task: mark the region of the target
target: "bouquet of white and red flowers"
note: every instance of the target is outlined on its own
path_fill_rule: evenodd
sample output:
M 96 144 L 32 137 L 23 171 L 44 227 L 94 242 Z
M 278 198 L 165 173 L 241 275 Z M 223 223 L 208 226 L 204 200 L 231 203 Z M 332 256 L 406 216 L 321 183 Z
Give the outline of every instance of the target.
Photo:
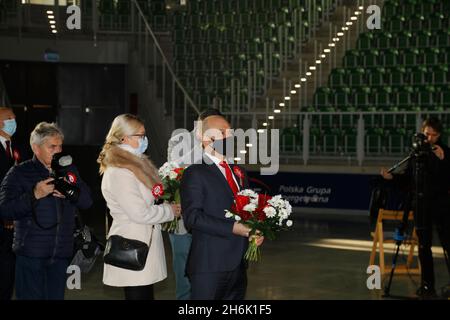
M 152 192 L 153 196 L 157 199 L 162 199 L 167 201 L 171 203 L 180 204 L 180 191 L 181 179 L 185 168 L 176 166 L 174 163 L 167 162 L 159 169 L 158 174 L 162 181 L 162 184 L 157 184 L 153 187 Z M 178 230 L 178 223 L 179 217 L 177 217 L 171 221 L 163 224 L 163 229 L 169 232 L 173 232 Z
M 259 235 L 263 236 L 271 240 L 275 239 L 275 233 L 292 226 L 293 222 L 289 218 L 292 211 L 292 207 L 288 201 L 283 199 L 281 195 L 277 195 L 273 197 L 264 194 L 258 194 L 248 188 L 237 193 L 234 203 L 230 210 L 225 210 L 225 217 L 234 219 L 250 227 L 251 229 L 250 235 L 257 235 L 257 230 Z M 256 239 L 254 236 L 244 257 L 250 261 L 257 261 L 261 258 L 260 249 L 256 244 Z

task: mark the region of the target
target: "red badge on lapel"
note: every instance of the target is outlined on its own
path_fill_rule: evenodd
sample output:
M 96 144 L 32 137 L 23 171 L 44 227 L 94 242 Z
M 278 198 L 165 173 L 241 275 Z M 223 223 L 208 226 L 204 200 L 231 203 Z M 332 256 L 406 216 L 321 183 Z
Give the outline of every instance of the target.
M 236 177 L 238 177 L 240 181 L 240 184 L 243 188 L 244 184 L 243 186 L 244 177 L 244 174 L 241 168 L 237 167 L 239 166 L 234 166 L 233 169 L 234 175 L 235 173 Z
M 16 164 L 18 164 L 19 163 L 21 159 L 19 151 L 16 149 L 14 149 L 13 152 L 13 157 Z

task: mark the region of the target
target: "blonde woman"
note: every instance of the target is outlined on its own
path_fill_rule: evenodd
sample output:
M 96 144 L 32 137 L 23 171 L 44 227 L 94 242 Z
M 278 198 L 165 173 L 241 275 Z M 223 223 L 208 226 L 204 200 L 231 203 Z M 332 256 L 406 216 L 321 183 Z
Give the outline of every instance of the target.
M 102 150 L 97 161 L 100 165 L 100 172 L 103 176 L 101 187 L 102 192 L 114 221 L 107 236 L 118 235 L 148 243 L 151 236 L 151 243 L 145 267 L 142 271 L 134 271 L 120 268 L 106 264 L 104 266 L 103 283 L 110 286 L 123 287 L 126 300 L 153 300 L 153 284 L 167 278 L 167 272 L 160 224 L 171 220 L 180 215 L 180 206 L 166 204 L 156 205 L 151 190 L 154 185 L 160 182 L 156 168 L 144 154 L 148 144 L 143 122 L 135 116 L 130 114 L 125 114 L 115 117 Z

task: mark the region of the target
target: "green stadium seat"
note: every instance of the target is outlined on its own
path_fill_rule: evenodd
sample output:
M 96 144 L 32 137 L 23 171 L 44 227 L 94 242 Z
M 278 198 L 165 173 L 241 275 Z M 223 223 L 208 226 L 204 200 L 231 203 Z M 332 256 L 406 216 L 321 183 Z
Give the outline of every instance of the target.
M 326 106 L 330 105 L 330 95 L 332 92 L 330 88 L 326 87 L 322 87 L 317 89 L 314 95 L 314 103 L 316 107 Z
M 366 130 L 365 141 L 365 152 L 368 154 L 378 153 L 382 152 L 382 140 L 384 136 L 384 132 L 383 128 L 377 127 L 373 128 L 369 128 Z
M 368 75 L 368 82 L 370 86 L 381 86 L 385 84 L 385 76 L 386 72 L 384 68 L 378 67 L 380 68 L 370 69 L 369 68 L 370 71 Z
M 414 91 L 413 87 L 409 86 L 404 86 L 399 88 L 399 90 L 395 93 L 396 99 L 396 104 L 399 106 L 406 106 L 411 105 L 414 95 Z
M 426 48 L 428 49 L 424 49 L 425 59 L 425 64 L 429 65 L 433 65 L 438 64 L 439 56 L 439 54 L 440 52 L 438 48 Z
M 350 71 L 348 77 L 349 81 L 349 85 L 352 87 L 362 86 L 365 85 L 366 82 L 365 77 L 365 70 L 362 68 L 357 68 L 355 69 L 350 69 Z
M 334 93 L 334 101 L 333 101 L 335 106 L 345 106 L 349 104 L 350 103 L 351 89 L 347 87 L 343 87 L 341 88 L 337 88 Z
M 362 33 L 359 37 L 357 41 L 357 48 L 360 50 L 364 50 L 373 48 L 372 43 L 374 37 L 372 33 L 370 32 L 365 32 L 367 33 Z
M 440 84 L 444 84 L 448 83 L 448 66 L 446 65 L 440 65 L 432 67 L 432 83 L 434 83 L 436 85 Z
M 388 84 L 392 86 L 399 86 L 404 84 L 405 75 L 406 73 L 406 69 L 403 67 L 394 67 L 396 68 L 391 68 L 388 73 Z
M 430 46 L 431 44 L 432 34 L 430 31 L 426 30 L 419 30 L 416 34 L 414 42 L 414 45 L 419 48 L 426 48 Z
M 418 94 L 418 103 L 420 106 L 424 106 L 426 107 L 434 104 L 434 98 L 435 92 L 436 90 L 434 86 L 427 86 L 423 87 L 419 87 Z
M 379 89 L 375 92 L 375 101 L 374 101 L 376 106 L 388 106 L 391 104 L 391 100 L 392 88 L 388 86 L 384 86 L 384 87 L 377 88 Z
M 397 49 L 393 48 L 391 49 L 386 50 L 388 51 L 384 51 L 384 53 L 382 57 L 383 59 L 383 65 L 386 67 L 392 67 L 397 66 L 400 62 L 401 64 L 400 59 L 399 52 Z
M 367 52 L 365 53 L 363 58 L 364 60 L 364 66 L 367 67 L 375 67 L 379 66 L 379 58 L 380 54 L 378 50 L 374 49 Z
M 404 30 L 406 26 L 405 20 L 406 21 L 405 17 L 401 16 L 397 16 L 388 21 L 388 30 L 391 32 L 399 32 Z
M 418 59 L 417 59 L 420 53 L 420 52 L 418 49 L 414 48 L 408 48 L 403 50 L 403 65 L 406 66 L 416 66 L 418 62 Z
M 387 49 L 392 47 L 392 43 L 393 39 L 392 33 L 385 31 L 384 31 L 379 34 L 377 44 L 378 49 Z
M 342 87 L 346 85 L 346 73 L 345 69 L 339 68 L 334 68 L 330 74 L 329 79 L 329 86 L 333 88 L 340 87 Z
M 412 72 L 410 73 L 411 77 L 411 79 L 410 84 L 415 85 L 420 85 L 424 84 L 426 80 L 427 68 L 423 66 L 416 66 L 411 70 Z
M 399 33 L 397 33 L 397 42 L 396 44 L 397 48 L 409 48 L 412 41 L 412 33 L 408 31 L 403 31 Z
M 359 57 L 359 51 L 357 50 L 348 50 L 345 55 L 344 58 L 343 64 L 345 68 L 355 68 L 360 66 Z
M 424 16 L 420 13 L 413 15 L 411 18 L 409 26 L 409 30 L 422 30 L 425 26 L 426 28 L 426 21 Z
M 442 30 L 443 26 L 444 28 L 445 15 L 440 12 L 433 12 L 428 20 L 428 29 L 434 31 Z M 445 26 L 448 27 L 448 26 L 449 25 Z
M 382 16 L 388 19 L 396 16 L 397 14 L 398 3 L 395 1 L 388 1 L 390 0 L 386 1 L 385 0 L 382 11 Z
M 368 87 L 362 87 L 355 90 L 354 95 L 354 105 L 358 106 L 358 107 L 362 106 L 366 106 L 370 105 L 370 99 L 371 89 Z
M 437 31 L 437 45 L 440 47 L 446 47 L 450 46 L 450 29 L 445 29 L 447 30 L 441 30 Z

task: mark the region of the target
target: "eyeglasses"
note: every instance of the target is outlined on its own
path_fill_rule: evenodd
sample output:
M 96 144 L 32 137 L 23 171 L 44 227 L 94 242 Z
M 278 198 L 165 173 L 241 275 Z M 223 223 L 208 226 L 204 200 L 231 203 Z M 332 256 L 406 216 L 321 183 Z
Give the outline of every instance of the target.
M 145 133 L 143 134 L 134 134 L 129 136 L 136 136 L 142 138 L 143 138 L 147 135 Z

